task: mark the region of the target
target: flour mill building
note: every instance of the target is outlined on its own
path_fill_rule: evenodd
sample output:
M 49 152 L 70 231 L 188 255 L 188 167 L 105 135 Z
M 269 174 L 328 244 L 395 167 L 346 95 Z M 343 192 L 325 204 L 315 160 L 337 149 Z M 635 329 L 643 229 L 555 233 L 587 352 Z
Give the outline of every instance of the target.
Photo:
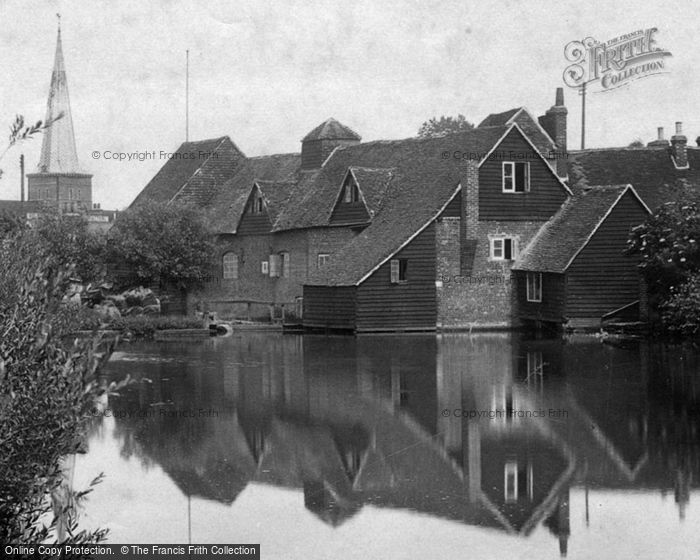
M 645 289 L 633 258 L 624 254 L 629 229 L 642 222 L 657 205 L 669 198 L 676 182 L 700 184 L 698 150 L 688 146 L 679 129 L 672 142 L 654 141 L 647 148 L 567 152 L 567 112 L 560 87 L 553 106 L 538 119 L 521 107 L 490 115 L 471 131 L 434 138 L 363 142 L 357 132 L 331 118 L 319 125 L 302 138 L 301 152 L 249 158 L 227 137 L 183 144 L 177 151 L 208 150 L 217 156 L 195 161 L 174 158 L 166 163 L 133 203 L 185 201 L 206 209 L 218 235 L 217 272 L 201 292 L 190 294 L 190 303 L 243 315 L 252 304 L 292 310 L 308 328 L 339 329 L 361 332 L 481 328 L 509 328 L 532 322 L 597 328 L 605 320 L 644 320 Z

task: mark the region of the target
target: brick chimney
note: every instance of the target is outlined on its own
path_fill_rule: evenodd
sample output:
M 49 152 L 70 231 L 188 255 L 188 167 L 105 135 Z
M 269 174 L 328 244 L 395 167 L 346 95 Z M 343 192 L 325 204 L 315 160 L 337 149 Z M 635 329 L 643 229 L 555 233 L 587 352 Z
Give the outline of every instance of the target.
M 657 127 L 657 139 L 652 141 L 647 144 L 647 147 L 659 147 L 668 148 L 669 144 L 668 140 L 664 139 L 664 127 Z
M 687 143 L 687 139 L 682 132 L 682 122 L 675 122 L 676 128 L 675 134 L 671 138 L 672 153 L 675 164 L 677 168 L 688 168 Z
M 557 174 L 562 178 L 567 176 L 567 117 L 568 111 L 564 103 L 564 93 L 562 87 L 556 88 L 555 103 L 544 115 L 537 118 L 540 124 L 554 141 L 556 144 L 556 166 Z
M 467 276 L 471 274 L 477 247 L 479 214 L 479 171 L 477 162 L 470 160 L 461 165 L 461 185 L 462 189 L 461 196 L 462 201 L 460 237 L 460 273 Z

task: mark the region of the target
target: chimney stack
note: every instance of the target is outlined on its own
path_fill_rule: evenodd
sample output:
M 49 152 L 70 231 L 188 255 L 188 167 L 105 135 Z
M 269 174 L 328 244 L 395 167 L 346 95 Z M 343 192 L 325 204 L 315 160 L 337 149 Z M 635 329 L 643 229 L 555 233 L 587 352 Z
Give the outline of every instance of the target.
M 555 97 L 555 104 L 542 116 L 538 118 L 539 123 L 554 141 L 556 145 L 556 166 L 557 174 L 562 178 L 567 177 L 567 117 L 568 111 L 564 103 L 564 94 L 563 87 L 557 87 Z
M 676 127 L 675 134 L 671 137 L 672 154 L 676 168 L 688 168 L 687 143 L 687 139 L 682 132 L 682 122 L 676 122 Z
M 657 139 L 652 141 L 647 144 L 648 147 L 668 147 L 669 145 L 668 140 L 664 139 L 664 127 L 657 127 Z

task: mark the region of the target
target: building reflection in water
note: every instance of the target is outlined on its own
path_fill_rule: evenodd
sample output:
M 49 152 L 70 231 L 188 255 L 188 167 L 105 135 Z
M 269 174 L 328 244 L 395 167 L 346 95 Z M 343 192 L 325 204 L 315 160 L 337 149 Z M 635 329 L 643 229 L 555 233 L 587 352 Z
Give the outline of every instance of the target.
M 368 504 L 379 507 L 405 508 L 443 518 L 526 536 L 542 525 L 558 540 L 561 555 L 566 556 L 569 533 L 569 492 L 572 487 L 621 490 L 650 489 L 674 495 L 681 520 L 700 475 L 698 424 L 699 417 L 698 355 L 688 348 L 631 344 L 622 348 L 594 340 L 527 339 L 514 334 L 382 336 L 289 336 L 251 333 L 227 339 L 213 339 L 203 344 L 140 344 L 114 357 L 107 372 L 114 377 L 136 372 L 137 384 L 109 402 L 116 414 L 116 432 L 123 456 L 136 456 L 146 465 L 159 464 L 185 495 L 232 504 L 250 481 L 301 490 L 306 508 L 330 526 L 338 527 Z

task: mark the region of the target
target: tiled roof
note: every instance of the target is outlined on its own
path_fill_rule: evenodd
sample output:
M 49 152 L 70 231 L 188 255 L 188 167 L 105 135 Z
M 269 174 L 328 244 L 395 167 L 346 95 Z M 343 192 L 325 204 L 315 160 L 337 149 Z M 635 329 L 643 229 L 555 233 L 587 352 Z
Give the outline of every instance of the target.
M 304 137 L 302 141 L 307 141 L 327 139 L 341 139 L 360 140 L 361 138 L 356 132 L 331 117 L 315 128 Z
M 537 119 L 524 107 L 517 107 L 501 113 L 495 113 L 488 116 L 479 124 L 478 128 L 490 126 L 508 126 L 513 123 L 517 123 L 521 129 L 540 152 L 546 157 L 553 149 L 554 145 L 554 141 L 542 127 Z
M 219 233 L 235 233 L 237 227 L 254 183 L 258 181 L 265 194 L 271 197 L 271 202 L 275 207 L 274 216 L 279 212 L 279 203 L 284 191 L 290 191 L 294 189 L 300 163 L 300 154 L 277 154 L 268 156 L 253 157 L 246 160 L 232 177 L 222 186 L 210 204 L 211 210 L 210 216 L 214 227 Z
M 245 156 L 227 136 L 201 141 L 183 143 L 135 199 L 131 206 L 137 205 L 144 200 L 166 203 L 174 199 L 192 202 L 201 206 L 207 206 L 215 196 L 219 188 L 236 173 L 245 160 Z
M 512 117 L 522 109 L 521 107 L 517 107 L 500 113 L 493 113 L 488 115 L 478 126 L 480 128 L 484 127 L 497 126 L 505 126 Z
M 628 185 L 616 185 L 612 186 L 597 186 L 580 192 L 568 200 L 537 234 L 513 265 L 513 270 L 535 271 L 561 273 L 565 272 L 574 256 L 583 248 L 609 212 L 626 192 L 633 192 Z
M 420 195 L 430 197 L 432 185 L 448 183 L 455 186 L 459 181 L 459 161 L 451 156 L 455 152 L 470 152 L 487 153 L 506 130 L 500 127 L 489 127 L 436 138 L 413 138 L 391 141 L 375 141 L 336 149 L 323 167 L 315 173 L 303 175 L 296 188 L 295 193 L 275 225 L 275 231 L 323 226 L 327 225 L 342 182 L 348 169 L 353 166 L 374 169 L 395 169 L 403 189 L 407 189 L 409 197 L 413 196 L 412 191 L 425 191 Z
M 670 150 L 664 147 L 635 149 L 629 148 L 619 148 L 599 149 L 570 152 L 568 160 L 568 173 L 572 190 L 576 191 L 591 185 L 598 185 L 627 183 L 632 184 L 639 195 L 652 211 L 662 204 L 687 194 L 686 184 L 692 186 L 696 192 L 700 192 L 700 149 L 688 147 L 689 170 L 676 170 L 670 154 Z
M 284 207 L 290 195 L 296 184 L 296 181 L 268 181 L 256 180 L 255 182 L 258 186 L 261 192 L 267 208 L 270 220 L 274 224 L 279 214 Z
M 368 211 L 372 214 L 376 214 L 380 207 L 387 189 L 395 171 L 394 169 L 372 169 L 361 167 L 352 166 L 350 170 L 355 178 L 366 203 Z
M 346 170 L 353 166 L 373 169 L 390 166 L 393 170 L 385 191 L 382 204 L 369 226 L 344 247 L 332 260 L 330 264 L 309 280 L 308 284 L 331 285 L 355 285 L 378 264 L 388 258 L 436 215 L 455 193 L 463 174 L 463 163 L 451 157 L 454 152 L 487 153 L 506 131 L 500 127 L 488 127 L 437 138 L 374 142 L 343 148 L 336 151 L 317 175 L 315 181 L 310 181 L 305 190 L 297 188 L 298 200 L 294 196 L 288 208 L 278 220 L 278 229 L 321 226 L 326 224 Z

